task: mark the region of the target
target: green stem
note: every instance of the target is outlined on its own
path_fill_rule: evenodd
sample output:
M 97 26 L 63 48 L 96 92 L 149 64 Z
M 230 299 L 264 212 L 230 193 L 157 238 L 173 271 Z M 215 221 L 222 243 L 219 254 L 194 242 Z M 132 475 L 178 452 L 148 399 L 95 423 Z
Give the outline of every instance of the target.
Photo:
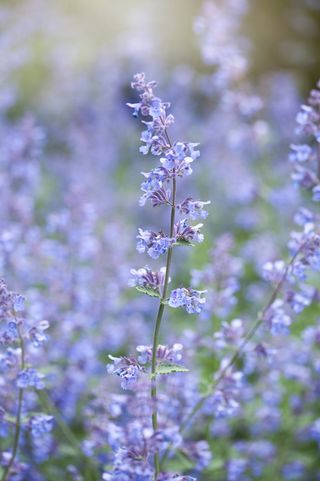
M 78 454 L 83 454 L 78 444 L 78 440 L 65 422 L 61 414 L 51 400 L 46 390 L 34 390 L 39 400 L 40 404 L 45 411 L 53 415 L 57 424 L 65 438 Z
M 304 242 L 293 256 L 287 266 L 281 278 L 272 293 L 268 302 L 259 315 L 255 323 L 248 331 L 240 345 L 224 368 L 222 370 L 211 386 L 210 392 L 201 397 L 180 427 L 180 433 L 184 432 L 195 415 L 201 409 L 205 402 L 212 394 L 219 385 L 228 371 L 237 361 L 245 347 L 252 338 L 264 321 L 265 315 L 276 299 L 288 275 L 290 267 L 291 267 L 298 256 L 305 246 L 307 242 Z M 163 455 L 160 468 L 166 460 L 172 448 L 172 443 L 170 443 Z
M 57 424 L 61 432 L 69 443 L 73 448 L 79 457 L 83 459 L 85 466 L 85 479 L 88 480 L 95 479 L 96 475 L 96 469 L 90 459 L 85 456 L 79 445 L 78 440 L 68 425 L 64 420 L 61 414 L 53 402 L 52 402 L 48 393 L 46 390 L 35 390 L 42 408 L 47 412 L 51 413 L 54 417 Z
M 158 419 L 156 401 L 157 392 L 156 377 L 156 352 L 158 340 L 158 336 L 162 319 L 164 308 L 164 304 L 160 303 L 156 320 L 153 338 L 152 366 L 152 370 L 151 371 L 152 375 L 151 380 L 151 388 L 152 410 L 152 425 L 154 433 L 156 433 L 158 426 Z M 159 454 L 157 450 L 154 455 L 155 481 L 160 473 L 160 467 Z
M 1 481 L 5 481 L 7 480 L 14 462 L 17 455 L 19 445 L 21 430 L 21 422 L 22 410 L 24 391 L 23 389 L 19 388 L 18 401 L 18 405 L 15 425 L 15 429 L 13 445 L 11 458 L 2 475 Z M 20 331 L 19 325 L 17 325 L 17 329 L 19 338 L 21 354 L 20 361 L 21 366 L 21 370 L 24 370 L 25 366 L 25 353 L 24 342 L 23 337 Z
M 158 429 L 157 399 L 156 401 L 157 394 L 156 373 L 156 358 L 159 333 L 165 305 L 164 302 L 166 298 L 169 279 L 173 248 L 172 246 L 168 248 L 166 263 L 166 269 L 163 290 L 159 305 L 158 311 L 155 324 L 153 339 L 152 357 L 151 376 L 151 383 L 152 415 L 152 423 L 154 434 Z M 171 214 L 170 227 L 170 232 L 169 237 L 172 238 L 174 234 L 174 230 L 176 203 L 176 180 L 175 173 L 173 173 L 173 182 Z M 160 466 L 159 453 L 156 451 L 154 455 L 155 477 L 156 480 L 160 472 Z

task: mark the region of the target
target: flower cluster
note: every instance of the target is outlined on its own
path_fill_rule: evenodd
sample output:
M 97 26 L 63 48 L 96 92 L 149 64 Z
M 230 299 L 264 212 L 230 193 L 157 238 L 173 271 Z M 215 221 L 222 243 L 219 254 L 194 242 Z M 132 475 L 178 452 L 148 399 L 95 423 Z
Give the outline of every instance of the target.
M 162 233 L 156 233 L 151 231 L 139 229 L 139 234 L 137 237 L 138 241 L 137 245 L 137 249 L 139 253 L 144 253 L 146 250 L 150 257 L 154 259 L 159 259 L 160 255 L 165 254 L 173 242 L 173 239 L 166 236 Z
M 40 443 L 44 441 L 46 434 L 51 431 L 54 417 L 41 414 L 30 414 L 37 407 L 37 403 L 32 395 L 30 388 L 41 390 L 45 387 L 43 374 L 35 369 L 30 364 L 32 360 L 36 361 L 37 357 L 32 351 L 42 345 L 47 336 L 41 333 L 49 327 L 47 321 L 43 321 L 38 324 L 30 321 L 27 314 L 24 296 L 8 290 L 6 283 L 0 279 L 0 342 L 1 346 L 0 357 L 0 369 L 2 384 L 6 388 L 1 393 L 1 431 L 7 434 L 3 453 L 2 464 L 5 474 L 10 476 L 13 471 L 19 470 L 21 465 L 17 455 L 17 449 L 21 434 L 21 428 L 29 428 L 34 442 L 41 438 Z M 13 448 L 10 452 L 10 443 L 13 439 Z
M 127 104 L 133 110 L 134 116 L 151 117 L 152 120 L 142 121 L 148 128 L 142 134 L 141 140 L 147 145 L 140 149 L 143 154 L 150 152 L 159 157 L 161 165 L 142 175 L 146 178 L 141 187 L 143 195 L 139 203 L 143 205 L 146 199 L 151 199 L 153 207 L 165 203 L 183 216 L 186 215 L 192 219 L 199 217 L 205 218 L 207 214 L 202 208 L 211 202 L 194 201 L 190 196 L 178 204 L 176 200 L 176 178 L 192 174 L 191 163 L 199 157 L 200 153 L 196 149 L 197 143 L 171 142 L 167 130 L 169 126 L 173 124 L 175 118 L 170 114 L 166 114 L 170 104 L 162 101 L 154 95 L 155 82 L 147 82 L 143 73 L 135 74 L 132 87 L 138 91 L 140 98 L 140 102 Z M 171 232 L 167 234 L 148 230 L 139 229 L 137 248 L 139 253 L 147 252 L 150 257 L 156 259 L 165 254 L 175 245 L 195 242 L 199 243 L 203 241 L 203 235 L 200 231 L 202 224 L 191 225 L 187 218 L 182 218 L 171 225 Z M 199 313 L 205 301 L 202 295 L 205 291 L 197 291 L 193 289 L 176 289 L 170 295 L 169 305 L 173 307 L 184 306 L 189 313 Z M 154 281 L 150 279 L 141 281 L 144 285 L 159 290 L 158 286 L 154 286 Z M 153 278 L 161 279 L 161 273 L 152 273 Z M 169 182 L 173 182 L 174 190 L 167 188 Z M 139 275 L 146 276 L 142 271 L 138 271 Z
M 171 347 L 163 345 L 158 345 L 157 350 L 156 357 L 159 362 L 163 361 L 178 362 L 182 360 L 182 356 L 183 344 L 177 343 Z M 152 356 L 152 346 L 139 345 L 136 349 L 139 354 L 138 359 L 140 363 L 145 364 L 151 362 Z
M 175 308 L 180 307 L 184 307 L 189 314 L 198 313 L 198 314 L 202 311 L 202 306 L 205 302 L 205 298 L 201 297 L 207 291 L 200 291 L 190 288 L 177 288 L 171 292 L 169 300 L 169 305 Z
M 305 141 L 304 143 L 294 144 L 291 145 L 291 152 L 289 159 L 293 166 L 292 178 L 295 183 L 304 188 L 312 191 L 314 201 L 318 202 L 320 199 L 320 178 L 319 180 L 320 168 L 320 118 L 319 110 L 320 106 L 320 81 L 317 88 L 312 90 L 307 104 L 302 106 L 300 111 L 296 119 L 298 126 L 297 131 Z
M 212 202 L 208 201 L 204 202 L 194 200 L 190 197 L 191 198 L 186 198 L 182 203 L 177 205 L 177 209 L 182 215 L 186 215 L 192 219 L 194 220 L 195 219 L 199 217 L 204 219 L 207 217 L 208 213 L 205 209 L 204 211 L 204 206 L 208 205 Z
M 138 379 L 139 374 L 142 370 L 142 368 L 139 364 L 134 358 L 130 358 L 126 357 L 116 358 L 110 355 L 109 354 L 109 358 L 113 361 L 114 364 L 108 364 L 108 372 L 114 374 L 115 374 L 121 378 L 121 387 L 124 389 L 129 389 L 133 387 L 136 383 Z
M 44 388 L 44 384 L 43 380 L 44 376 L 33 369 L 28 368 L 19 372 L 17 379 L 17 386 L 22 389 L 24 389 L 28 387 L 34 387 L 37 389 L 42 389 Z
M 129 281 L 129 286 L 134 287 L 139 287 L 146 288 L 154 292 L 158 295 L 162 295 L 165 277 L 166 268 L 162 267 L 158 272 L 154 272 L 147 266 L 143 268 L 135 269 L 130 269 L 131 277 Z
M 195 24 L 195 29 L 202 38 L 203 57 L 205 62 L 210 65 L 214 65 L 218 68 L 213 81 L 218 85 L 227 85 L 243 77 L 248 68 L 248 62 L 246 56 L 248 48 L 248 41 L 243 37 L 239 37 L 239 31 L 242 19 L 247 12 L 248 3 L 244 0 L 236 1 L 232 0 L 228 0 L 221 5 L 216 2 L 204 1 L 202 14 L 197 20 Z M 216 21 L 217 17 L 219 19 L 218 26 Z M 233 41 L 236 37 L 237 42 Z

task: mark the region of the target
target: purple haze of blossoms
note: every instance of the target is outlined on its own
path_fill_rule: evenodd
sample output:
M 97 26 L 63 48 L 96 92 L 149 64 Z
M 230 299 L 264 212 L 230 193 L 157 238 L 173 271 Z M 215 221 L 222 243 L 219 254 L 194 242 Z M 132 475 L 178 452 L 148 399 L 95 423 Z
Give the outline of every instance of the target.
M 293 259 L 290 265 L 286 270 L 284 261 L 267 262 L 264 267 L 264 278 L 275 285 L 283 277 L 285 285 L 283 299 L 276 299 L 265 314 L 265 322 L 273 334 L 287 334 L 292 323 L 292 318 L 306 309 L 317 297 L 317 289 L 307 282 L 312 271 L 319 273 L 320 269 L 320 239 L 319 222 L 320 218 L 317 210 L 313 210 L 313 202 L 318 202 L 317 192 L 320 186 L 320 91 L 318 82 L 318 88 L 312 90 L 307 105 L 303 105 L 296 119 L 298 126 L 296 132 L 304 142 L 300 144 L 292 144 L 289 160 L 293 165 L 292 179 L 296 185 L 310 192 L 307 206 L 300 207 L 294 218 L 298 230 L 292 231 L 288 246 Z
M 125 139 L 132 133 L 126 111 L 118 106 L 123 94 L 123 72 L 112 59 L 88 76 L 73 77 L 63 58 L 56 54 L 51 79 L 58 79 L 58 92 L 70 92 L 52 99 L 60 118 L 62 102 L 68 102 L 68 130 L 63 121 L 56 132 L 69 154 L 42 152 L 43 133 L 29 116 L 18 122 L 3 115 L 1 121 L 2 142 L 1 173 L 2 202 L 0 265 L 15 285 L 28 285 L 27 302 L 17 294 L 13 306 L 19 322 L 10 315 L 1 319 L 1 377 L 6 381 L 1 390 L 1 444 L 11 447 L 14 414 L 17 405 L 18 375 L 24 390 L 23 422 L 20 453 L 14 464 L 14 478 L 43 481 L 49 461 L 55 472 L 53 477 L 81 480 L 84 471 L 77 450 L 71 465 L 72 454 L 58 428 L 53 444 L 47 448 L 52 426 L 51 416 L 39 414 L 35 388 L 42 383 L 42 357 L 46 358 L 50 397 L 71 427 L 83 405 L 86 419 L 79 430 L 85 437 L 80 449 L 101 468 L 113 464 L 115 472 L 105 475 L 105 479 L 132 481 L 153 479 L 151 458 L 156 448 L 162 453 L 170 445 L 193 464 L 191 476 L 166 473 L 159 476 L 161 481 L 192 481 L 196 475 L 193 470 L 210 468 L 202 476 L 211 478 L 211 468 L 222 479 L 269 479 L 268 467 L 279 462 L 279 478 L 313 480 L 319 478 L 318 466 L 311 466 L 310 455 L 302 444 L 309 443 L 315 451 L 320 443 L 320 425 L 318 409 L 320 364 L 319 359 L 320 327 L 318 322 L 286 337 L 298 314 L 319 300 L 319 292 L 311 282 L 318 276 L 319 244 L 313 235 L 319 224 L 318 207 L 310 201 L 320 202 L 320 189 L 317 171 L 318 104 L 304 106 L 298 119 L 299 126 L 304 125 L 301 139 L 294 139 L 290 161 L 294 168 L 293 181 L 306 189 L 303 206 L 295 215 L 296 229 L 289 244 L 292 254 L 302 248 L 291 268 L 280 301 L 274 303 L 264 317 L 263 343 L 249 343 L 243 358 L 243 379 L 232 376 L 215 391 L 190 434 L 182 439 L 179 429 L 199 398 L 202 359 L 229 357 L 242 343 L 248 319 L 238 319 L 243 298 L 239 277 L 248 278 L 245 258 L 238 259 L 246 242 L 235 231 L 236 244 L 234 250 L 227 236 L 214 236 L 215 251 L 204 272 L 195 272 L 191 286 L 201 290 L 203 284 L 208 290 L 206 303 L 200 305 L 204 322 L 197 323 L 196 329 L 187 328 L 177 343 L 169 325 L 165 334 L 171 336 L 169 345 L 157 345 L 157 363 L 164 370 L 172 363 L 193 366 L 189 375 L 163 376 L 158 402 L 161 421 L 157 435 L 153 436 L 150 421 L 152 409 L 149 390 L 152 347 L 148 343 L 150 327 L 148 303 L 135 299 L 131 304 L 123 293 L 131 259 L 123 259 L 130 227 L 117 208 L 114 175 L 121 159 L 118 126 L 124 124 Z M 251 226 L 259 212 L 260 195 L 266 186 L 262 175 L 256 188 L 258 161 L 252 170 L 245 145 L 260 146 L 283 130 L 260 121 L 261 99 L 250 95 L 250 87 L 246 83 L 242 92 L 232 91 L 232 84 L 242 83 L 247 67 L 246 42 L 235 42 L 238 24 L 250 3 L 236 0 L 217 1 L 209 0 L 199 32 L 207 36 L 207 61 L 216 67 L 208 82 L 192 71 L 193 89 L 183 67 L 179 75 L 185 79 L 179 84 L 169 82 L 176 109 L 192 92 L 202 97 L 205 89 L 218 93 L 220 108 L 210 109 L 215 114 L 211 122 L 192 115 L 190 107 L 181 118 L 199 133 L 206 130 L 211 139 L 206 173 L 212 172 L 218 184 L 228 186 L 228 193 L 243 202 L 254 201 L 245 212 L 234 205 L 241 226 Z M 143 174 L 140 205 L 170 206 L 172 194 L 170 171 L 173 158 L 161 152 L 158 167 Z M 263 270 L 263 277 L 274 286 L 282 279 L 287 264 L 268 252 L 268 233 L 277 246 L 281 246 L 280 237 L 273 226 L 260 236 L 267 241 L 258 246 L 256 257 L 264 264 L 264 259 L 273 259 Z M 156 297 L 162 297 L 166 270 L 146 266 L 131 270 L 131 285 Z M 156 230 L 154 245 L 145 245 L 144 252 L 161 261 L 175 245 L 201 240 L 201 229 L 192 237 L 176 239 Z M 181 219 L 196 224 L 206 218 L 207 203 L 187 198 L 176 205 Z M 111 393 L 110 378 L 101 382 L 101 358 L 107 349 L 117 353 L 111 368 L 126 391 Z M 278 77 L 275 86 L 280 124 L 290 130 L 290 116 L 285 116 L 278 106 L 283 100 L 295 108 L 289 90 Z M 25 369 L 19 367 L 18 330 L 24 328 L 28 362 Z M 14 106 L 15 82 L 5 84 L 0 101 L 1 108 Z M 179 176 L 190 176 L 197 162 L 191 147 L 179 169 Z M 52 199 L 46 185 L 62 177 L 65 195 Z M 19 48 L 16 55 L 7 55 L 0 72 L 10 75 L 10 62 L 25 63 L 26 55 L 19 58 Z M 98 109 L 89 93 L 97 72 L 103 95 L 98 93 Z M 280 210 L 289 208 L 288 198 L 280 191 L 274 202 Z M 177 290 L 185 308 L 186 289 L 173 280 L 171 298 Z M 137 359 L 121 358 L 121 354 L 137 345 Z M 92 385 L 99 384 L 96 401 L 86 403 Z M 50 149 L 53 144 L 50 116 L 45 115 Z M 18 25 L 15 29 L 28 51 L 32 42 L 24 41 L 24 30 Z M 10 459 L 12 450 L 7 447 L 0 461 L 4 467 Z M 213 448 L 199 439 L 203 434 L 203 426 L 209 439 L 215 439 Z M 142 150 L 152 149 L 152 139 L 147 131 Z M 227 155 L 220 155 L 219 137 L 223 146 L 231 145 Z M 246 427 L 245 438 L 239 442 L 238 425 Z M 236 460 L 219 466 L 219 461 L 231 454 Z M 212 336 L 212 313 L 220 329 Z M 287 176 L 287 168 L 277 154 L 277 163 Z M 3 14 L 0 21 L 4 28 L 12 22 Z M 137 161 L 130 162 L 130 174 L 137 172 Z M 226 452 L 221 456 L 214 447 L 222 443 Z M 152 115 L 159 114 L 160 103 L 154 102 Z M 284 389 L 283 381 L 294 386 L 294 393 Z M 257 236 L 256 229 L 245 231 L 250 239 Z M 58 209 L 52 213 L 47 205 L 53 200 Z M 29 319 L 24 319 L 25 304 L 30 306 Z M 286 419 L 294 417 L 294 426 L 287 428 Z M 304 315 L 312 324 L 312 307 Z M 3 36 L 2 48 L 9 51 L 7 38 Z M 52 341 L 47 349 L 40 348 L 50 336 Z M 255 119 L 249 127 L 240 119 Z M 197 105 L 213 105 L 207 98 Z M 282 405 L 286 405 L 286 418 L 283 422 Z M 49 334 L 44 312 L 52 326 Z M 25 11 L 35 11 L 26 1 Z M 240 164 L 236 153 L 243 150 Z M 230 210 L 228 231 L 233 223 Z M 211 449 L 215 457 L 210 467 Z

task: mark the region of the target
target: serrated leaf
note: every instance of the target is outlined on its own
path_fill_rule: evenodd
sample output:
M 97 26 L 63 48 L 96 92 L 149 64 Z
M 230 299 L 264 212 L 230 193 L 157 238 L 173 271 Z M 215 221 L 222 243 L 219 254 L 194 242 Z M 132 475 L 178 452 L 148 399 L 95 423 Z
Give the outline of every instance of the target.
M 172 245 L 177 246 L 183 246 L 192 247 L 195 245 L 189 241 L 185 239 L 181 239 L 179 240 L 178 240 Z
M 183 372 L 187 372 L 190 370 L 189 369 L 179 364 L 174 363 L 167 361 L 161 361 L 157 366 L 156 371 L 156 375 L 167 375 L 172 373 Z
M 160 295 L 159 292 L 156 290 L 151 288 L 139 286 L 136 286 L 136 289 L 140 292 L 148 295 L 152 297 L 158 297 L 159 299 Z

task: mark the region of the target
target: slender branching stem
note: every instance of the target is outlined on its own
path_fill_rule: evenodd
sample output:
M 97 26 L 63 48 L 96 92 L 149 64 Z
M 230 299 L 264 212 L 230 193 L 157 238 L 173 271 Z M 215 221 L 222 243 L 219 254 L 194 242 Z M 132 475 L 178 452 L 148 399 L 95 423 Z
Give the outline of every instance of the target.
M 80 447 L 77 439 L 69 427 L 65 422 L 61 414 L 54 404 L 51 400 L 48 393 L 45 389 L 41 390 L 36 390 L 35 388 L 35 392 L 39 400 L 40 404 L 45 411 L 53 415 L 58 426 L 61 432 L 65 438 L 78 454 L 83 454 Z
M 152 411 L 152 424 L 154 433 L 156 433 L 158 429 L 157 396 L 156 369 L 156 357 L 160 328 L 165 306 L 164 302 L 166 299 L 169 280 L 173 248 L 174 247 L 170 246 L 167 253 L 165 277 L 162 294 L 160 301 L 154 329 L 152 354 L 151 377 L 151 389 Z M 173 170 L 172 185 L 172 196 L 171 207 L 170 228 L 169 237 L 172 238 L 174 234 L 174 229 L 176 209 L 176 176 Z M 156 451 L 154 455 L 155 481 L 160 473 L 160 466 L 159 453 Z M 169 145 L 172 146 L 170 139 L 166 131 L 164 132 Z
M 78 458 L 82 458 L 85 466 L 85 477 L 86 481 L 90 481 L 92 479 L 97 479 L 97 471 L 93 461 L 86 456 L 83 452 L 80 446 L 77 438 L 73 432 L 63 418 L 63 417 L 59 410 L 56 406 L 51 400 L 49 394 L 47 390 L 43 389 L 44 390 L 35 390 L 40 404 L 45 411 L 53 415 L 56 423 L 69 445 L 73 447 L 75 454 Z
M 13 444 L 12 452 L 10 460 L 8 464 L 5 468 L 0 481 L 6 481 L 14 464 L 18 451 L 19 444 L 21 431 L 21 422 L 23 401 L 24 393 L 24 389 L 19 388 L 18 397 L 18 402 L 16 418 L 15 423 L 15 428 Z M 20 329 L 18 322 L 17 323 L 17 328 L 19 340 L 20 350 L 20 365 L 22 371 L 25 367 L 25 349 L 23 336 Z
M 224 378 L 229 369 L 234 365 L 241 355 L 245 347 L 252 338 L 256 332 L 263 323 L 267 312 L 277 298 L 289 273 L 289 271 L 294 262 L 305 246 L 307 242 L 304 242 L 293 256 L 287 265 L 280 279 L 272 292 L 268 302 L 259 314 L 257 320 L 247 332 L 242 341 L 233 355 L 221 371 L 210 387 L 209 392 L 203 395 L 186 418 L 180 425 L 180 432 L 182 433 L 186 430 L 194 416 L 198 413 L 206 401 L 220 384 Z M 164 464 L 172 448 L 172 443 L 170 443 L 163 455 L 160 467 Z

